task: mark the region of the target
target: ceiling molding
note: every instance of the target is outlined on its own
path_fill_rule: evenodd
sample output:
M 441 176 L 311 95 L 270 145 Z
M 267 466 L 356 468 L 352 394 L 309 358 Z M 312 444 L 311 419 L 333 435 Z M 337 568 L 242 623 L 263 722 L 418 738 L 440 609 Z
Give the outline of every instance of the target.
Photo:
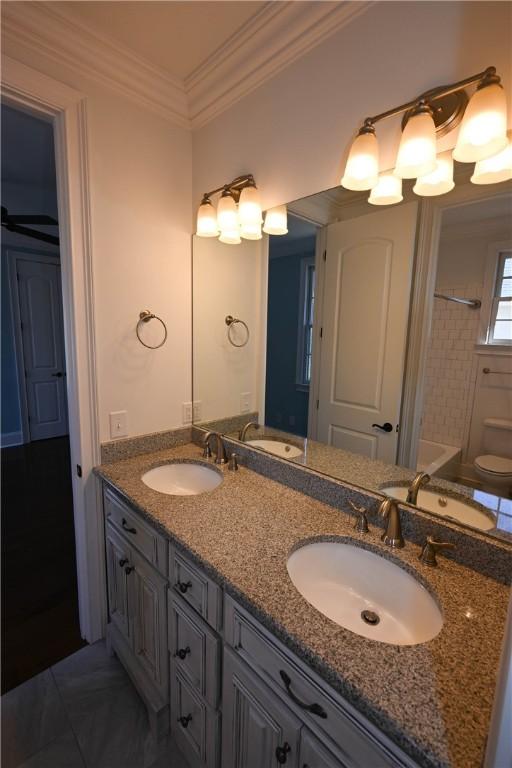
M 185 87 L 188 95 L 191 120 L 193 129 L 201 127 L 272 77 L 368 9 L 374 3 L 363 0 L 356 2 L 351 1 L 306 3 L 291 0 L 286 2 L 269 2 L 185 79 Z
M 46 2 L 3 2 L 2 7 L 2 25 L 4 48 L 10 56 L 16 57 L 16 46 L 22 45 L 31 50 L 116 90 L 175 124 L 188 129 L 200 128 L 372 6 L 374 0 L 326 2 L 299 2 L 288 0 L 280 2 L 268 2 L 182 82 L 123 45 L 71 16 L 68 10 L 55 4 L 50 7 Z
M 83 75 L 105 84 L 181 127 L 190 128 L 187 97 L 183 86 L 179 81 L 122 45 L 70 19 L 62 12 L 49 7 L 43 2 L 10 2 L 2 4 L 2 29 L 4 50 L 7 42 L 13 45 L 8 52 L 15 58 L 16 46 L 22 44 L 56 62 L 64 64 Z

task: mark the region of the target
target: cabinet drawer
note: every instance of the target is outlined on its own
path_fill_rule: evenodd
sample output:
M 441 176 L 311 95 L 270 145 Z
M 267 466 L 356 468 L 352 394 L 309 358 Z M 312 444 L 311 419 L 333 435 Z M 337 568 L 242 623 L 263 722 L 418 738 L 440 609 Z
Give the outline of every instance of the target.
M 219 689 L 220 643 L 218 638 L 205 622 L 179 597 L 175 595 L 169 589 L 168 598 L 168 648 L 176 666 L 190 685 L 205 698 L 214 709 L 218 705 Z
M 230 597 L 225 597 L 225 642 L 261 676 L 302 719 L 315 734 L 320 730 L 329 736 L 340 750 L 345 768 L 367 768 L 371 766 L 386 768 L 412 764 L 406 759 L 404 763 L 398 759 L 393 748 L 388 753 L 385 738 L 349 704 L 328 689 L 325 683 L 312 672 L 306 672 L 300 662 Z
M 179 595 L 211 626 L 219 632 L 222 626 L 222 590 L 185 556 L 175 548 L 171 546 L 170 551 L 169 576 L 172 590 Z
M 106 518 L 116 530 L 121 531 L 131 545 L 147 558 L 163 575 L 167 576 L 167 541 L 124 502 L 115 495 L 108 487 L 104 489 L 104 510 Z
M 188 761 L 193 765 L 215 768 L 219 765 L 219 716 L 199 695 L 188 683 L 177 668 L 173 660 L 171 664 L 171 730 Z

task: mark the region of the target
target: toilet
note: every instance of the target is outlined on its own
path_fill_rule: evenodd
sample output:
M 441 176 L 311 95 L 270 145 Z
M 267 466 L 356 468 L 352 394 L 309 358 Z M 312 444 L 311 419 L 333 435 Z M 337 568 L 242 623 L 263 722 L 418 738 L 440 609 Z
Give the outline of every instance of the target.
M 503 496 L 509 495 L 512 489 L 512 420 L 489 418 L 484 420 L 483 445 L 484 453 L 474 459 L 474 468 L 476 473 L 482 481 L 484 490 Z

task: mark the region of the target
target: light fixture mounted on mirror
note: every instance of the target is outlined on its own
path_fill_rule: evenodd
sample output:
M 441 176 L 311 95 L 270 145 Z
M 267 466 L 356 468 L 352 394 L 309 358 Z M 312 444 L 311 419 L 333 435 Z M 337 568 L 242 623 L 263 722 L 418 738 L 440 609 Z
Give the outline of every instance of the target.
M 477 184 L 495 183 L 512 179 L 512 146 L 507 136 L 507 111 L 505 93 L 494 67 L 489 67 L 482 72 L 453 84 L 432 89 L 409 102 L 372 117 L 366 118 L 351 146 L 341 185 L 350 190 L 358 191 L 371 190 L 369 202 L 376 205 L 388 205 L 402 201 L 401 185 L 402 179 L 417 179 L 412 191 L 421 196 L 432 196 L 446 193 L 453 188 L 453 159 L 461 163 L 477 163 L 471 181 Z M 379 174 L 379 153 L 375 123 L 403 113 L 401 139 L 397 155 L 396 166 L 392 172 Z M 460 125 L 460 129 L 454 151 L 437 154 L 436 137 L 442 136 Z M 469 100 L 466 89 L 473 85 L 478 86 Z
M 236 178 L 228 184 L 205 193 L 198 209 L 196 235 L 202 237 L 217 237 L 221 242 L 229 244 L 239 244 L 242 238 L 249 240 L 258 240 L 262 238 L 262 226 L 263 222 L 262 211 L 259 194 L 254 178 L 251 173 Z M 279 206 L 266 212 L 263 231 L 269 234 L 276 235 L 287 234 L 287 217 L 286 206 Z M 211 196 L 221 193 L 218 204 L 217 211 L 211 201 Z

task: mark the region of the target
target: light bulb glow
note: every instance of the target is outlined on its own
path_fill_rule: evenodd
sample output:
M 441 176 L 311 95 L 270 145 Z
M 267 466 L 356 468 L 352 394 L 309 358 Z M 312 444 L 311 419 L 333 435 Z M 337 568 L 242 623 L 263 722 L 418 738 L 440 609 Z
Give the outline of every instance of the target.
M 402 180 L 391 174 L 381 174 L 376 185 L 372 188 L 368 201 L 371 205 L 388 205 L 398 203 L 403 200 L 402 191 Z
M 378 143 L 374 132 L 365 132 L 358 135 L 352 143 L 346 165 L 344 174 L 341 180 L 341 185 L 347 189 L 357 191 L 369 190 L 377 183 L 379 162 L 378 153 Z
M 242 189 L 238 207 L 238 214 L 240 226 L 240 235 L 245 239 L 256 240 L 261 238 L 262 212 L 259 193 L 255 186 L 249 186 Z
M 437 157 L 435 169 L 430 173 L 418 178 L 416 183 L 413 188 L 413 192 L 420 196 L 434 196 L 444 194 L 452 190 L 455 186 L 453 178 L 453 160 L 452 153 L 449 151 L 443 153 Z
M 427 112 L 420 112 L 409 119 L 403 131 L 398 151 L 395 175 L 401 178 L 417 178 L 433 171 L 436 163 L 436 130 L 432 116 Z
M 284 235 L 288 233 L 287 222 L 287 209 L 286 205 L 280 205 L 268 210 L 266 213 L 263 229 L 264 232 L 270 235 Z
M 477 162 L 492 156 L 496 154 L 507 146 L 507 109 L 504 89 L 498 83 L 493 83 L 477 90 L 471 98 L 465 112 L 453 154 L 454 159 L 461 162 Z
M 219 241 L 226 244 L 240 244 L 241 242 L 240 233 L 238 228 L 231 230 L 226 229 L 221 231 L 221 233 L 219 237 Z
M 223 195 L 219 200 L 217 212 L 217 219 L 220 232 L 219 240 L 224 243 L 232 244 L 236 244 L 240 243 L 240 231 L 237 207 L 235 200 L 231 194 Z
M 471 180 L 472 183 L 481 185 L 486 184 L 498 183 L 512 179 L 512 142 L 510 141 L 505 149 L 493 156 L 477 162 Z
M 204 237 L 217 237 L 219 233 L 215 209 L 211 202 L 208 200 L 201 203 L 198 210 L 196 232 L 197 236 Z

